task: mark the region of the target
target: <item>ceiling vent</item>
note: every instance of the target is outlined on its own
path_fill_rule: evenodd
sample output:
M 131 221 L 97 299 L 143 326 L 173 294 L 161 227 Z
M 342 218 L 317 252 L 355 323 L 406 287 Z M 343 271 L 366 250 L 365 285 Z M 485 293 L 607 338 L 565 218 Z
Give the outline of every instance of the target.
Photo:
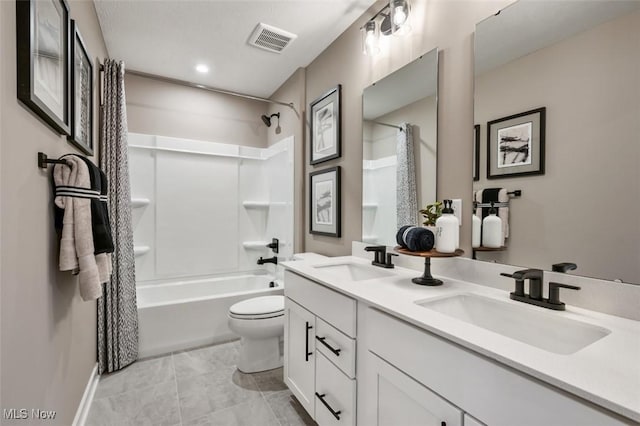
M 288 32 L 278 28 L 265 24 L 259 23 L 249 39 L 249 44 L 256 47 L 276 53 L 281 53 L 291 42 L 297 38 L 297 35 Z

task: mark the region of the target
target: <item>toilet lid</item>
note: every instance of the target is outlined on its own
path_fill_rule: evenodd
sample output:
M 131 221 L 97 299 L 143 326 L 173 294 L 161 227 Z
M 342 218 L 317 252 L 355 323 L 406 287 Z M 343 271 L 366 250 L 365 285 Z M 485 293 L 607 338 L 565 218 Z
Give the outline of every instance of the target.
M 237 303 L 231 306 L 229 310 L 231 314 L 239 316 L 256 316 L 268 314 L 282 313 L 284 310 L 284 296 L 280 295 L 275 296 L 265 296 L 248 299 Z

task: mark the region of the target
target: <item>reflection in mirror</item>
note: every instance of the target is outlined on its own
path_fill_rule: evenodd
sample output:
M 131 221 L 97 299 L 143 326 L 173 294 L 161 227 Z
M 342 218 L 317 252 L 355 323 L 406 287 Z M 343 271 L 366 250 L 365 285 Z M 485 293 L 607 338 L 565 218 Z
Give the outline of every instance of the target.
M 484 201 L 498 196 L 498 189 L 522 191 L 520 197 L 509 197 L 503 213 L 506 250 L 475 253 L 478 259 L 550 270 L 554 263 L 571 262 L 578 264 L 575 274 L 640 284 L 640 1 L 538 1 L 520 0 L 477 25 L 475 39 L 475 125 L 480 125 L 479 163 L 478 180 L 473 182 L 475 200 Z M 539 174 L 512 174 L 518 169 Z M 542 171 L 537 170 L 535 162 L 542 162 Z M 519 114 L 524 114 L 516 119 L 505 119 Z
M 363 91 L 363 242 L 375 244 L 395 245 L 395 233 L 400 226 L 411 224 L 418 225 L 422 222 L 418 210 L 436 200 L 437 118 L 438 50 L 434 49 L 419 58 L 375 83 Z

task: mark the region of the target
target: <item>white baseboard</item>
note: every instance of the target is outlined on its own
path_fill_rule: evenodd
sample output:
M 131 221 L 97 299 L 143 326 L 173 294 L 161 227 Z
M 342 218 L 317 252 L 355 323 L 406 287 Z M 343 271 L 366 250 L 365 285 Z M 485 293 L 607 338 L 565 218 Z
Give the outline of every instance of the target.
M 98 383 L 99 379 L 98 370 L 98 364 L 96 363 L 93 369 L 86 387 L 82 398 L 77 410 L 72 426 L 84 426 L 91 406 Z

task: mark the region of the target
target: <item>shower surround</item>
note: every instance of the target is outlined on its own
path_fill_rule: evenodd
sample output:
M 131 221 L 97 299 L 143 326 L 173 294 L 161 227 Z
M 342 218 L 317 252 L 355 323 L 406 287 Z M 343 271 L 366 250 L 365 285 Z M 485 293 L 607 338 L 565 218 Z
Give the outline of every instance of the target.
M 145 357 L 234 338 L 226 323 L 228 308 L 237 301 L 258 295 L 283 294 L 279 269 L 273 265 L 257 266 L 259 256 L 272 257 L 272 252 L 266 246 L 274 237 L 280 240 L 279 260 L 290 259 L 293 249 L 293 138 L 287 138 L 267 148 L 260 148 L 129 133 L 129 146 L 137 288 L 139 301 L 140 356 Z

